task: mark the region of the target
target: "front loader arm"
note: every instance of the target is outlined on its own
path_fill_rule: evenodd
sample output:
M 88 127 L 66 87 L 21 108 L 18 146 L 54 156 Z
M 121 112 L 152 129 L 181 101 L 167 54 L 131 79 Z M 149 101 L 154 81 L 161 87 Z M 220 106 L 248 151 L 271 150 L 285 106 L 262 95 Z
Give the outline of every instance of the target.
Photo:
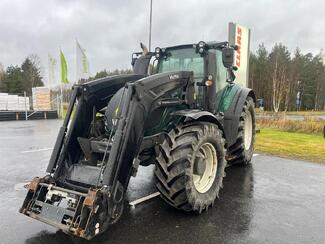
M 194 103 L 194 86 L 192 76 L 192 72 L 187 72 L 176 72 L 154 75 L 140 80 L 134 83 L 130 83 L 126 84 L 126 92 L 121 104 L 122 108 L 121 113 L 107 165 L 103 173 L 103 185 L 107 186 L 112 196 L 113 201 L 117 202 L 126 189 L 131 174 L 133 161 L 137 158 L 144 133 L 144 125 L 150 113 L 155 109 L 161 106 L 176 104 L 186 104 L 191 107 Z M 165 95 L 177 89 L 181 89 L 183 94 L 181 99 L 171 99 Z

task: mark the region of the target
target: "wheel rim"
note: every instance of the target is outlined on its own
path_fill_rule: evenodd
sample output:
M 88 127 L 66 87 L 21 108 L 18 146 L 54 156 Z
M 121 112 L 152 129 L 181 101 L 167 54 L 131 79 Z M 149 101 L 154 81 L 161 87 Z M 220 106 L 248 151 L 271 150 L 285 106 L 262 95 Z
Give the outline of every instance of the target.
M 244 121 L 244 145 L 246 150 L 249 150 L 251 146 L 252 138 L 253 127 L 252 124 L 252 116 L 250 111 L 249 110 Z
M 217 160 L 217 154 L 214 146 L 210 143 L 205 143 L 200 146 L 200 147 L 196 154 L 193 170 L 193 179 L 194 185 L 197 191 L 201 193 L 207 192 L 211 187 L 213 183 L 216 176 L 217 166 L 218 165 Z

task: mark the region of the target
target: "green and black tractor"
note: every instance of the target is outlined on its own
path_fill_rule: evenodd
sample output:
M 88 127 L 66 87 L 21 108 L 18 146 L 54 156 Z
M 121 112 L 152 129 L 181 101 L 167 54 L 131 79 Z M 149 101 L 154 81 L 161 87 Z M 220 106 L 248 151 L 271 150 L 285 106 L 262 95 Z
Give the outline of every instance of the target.
M 74 86 L 71 101 L 54 147 L 47 169 L 47 176 L 34 178 L 29 185 L 27 195 L 20 210 L 23 214 L 61 229 L 68 233 L 89 239 L 107 230 L 109 226 L 117 221 L 123 212 L 124 200 L 130 177 L 136 175 L 139 165 L 147 166 L 155 163 L 156 186 L 162 198 L 170 205 L 181 210 L 200 213 L 213 205 L 223 184 L 226 166 L 235 164 L 246 165 L 250 162 L 253 155 L 255 139 L 255 96 L 253 90 L 234 84 L 234 55 L 236 47 L 231 46 L 226 42 L 200 42 L 196 44 L 182 45 L 164 48 L 156 48 L 154 52 L 150 52 L 143 46 L 143 52 L 132 54 L 133 74 L 113 76 Z

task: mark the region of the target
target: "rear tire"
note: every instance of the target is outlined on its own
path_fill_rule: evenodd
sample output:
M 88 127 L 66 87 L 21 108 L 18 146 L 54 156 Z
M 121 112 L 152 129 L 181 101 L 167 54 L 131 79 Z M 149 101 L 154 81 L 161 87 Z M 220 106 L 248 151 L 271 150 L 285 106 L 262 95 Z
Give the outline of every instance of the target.
M 240 165 L 244 166 L 250 163 L 253 155 L 255 143 L 256 130 L 255 111 L 255 105 L 253 100 L 251 97 L 247 97 L 241 114 L 239 122 L 237 139 L 235 144 L 229 147 L 227 158 L 229 164 L 233 165 L 234 164 Z
M 165 140 L 160 147 L 160 151 L 156 161 L 155 175 L 157 179 L 157 188 L 161 194 L 161 197 L 169 204 L 178 209 L 186 211 L 194 211 L 200 213 L 204 210 L 207 210 L 209 206 L 213 205 L 216 198 L 219 194 L 225 172 L 226 163 L 225 156 L 225 142 L 222 131 L 214 124 L 206 122 L 196 122 L 180 126 L 170 132 Z

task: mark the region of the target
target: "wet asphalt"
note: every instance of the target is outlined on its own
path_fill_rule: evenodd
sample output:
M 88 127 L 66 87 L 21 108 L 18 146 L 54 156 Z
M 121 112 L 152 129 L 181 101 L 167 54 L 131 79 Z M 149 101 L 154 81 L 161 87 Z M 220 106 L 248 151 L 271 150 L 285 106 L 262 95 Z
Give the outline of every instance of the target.
M 26 192 L 23 185 L 34 176 L 40 176 L 44 174 L 61 121 L 57 120 L 33 121 L 0 122 L 0 243 L 9 244 L 21 243 L 32 244 L 99 243 L 325 243 L 325 165 L 317 164 L 262 155 L 256 155 L 253 159 L 252 165 L 245 167 L 227 167 L 227 174 L 221 194 L 214 207 L 200 215 L 184 213 L 176 210 L 166 204 L 158 197 L 142 203 L 133 208 L 127 204 L 123 215 L 119 222 L 110 228 L 108 232 L 96 238 L 91 242 L 66 235 L 54 228 L 19 214 L 18 210 L 21 205 Z M 140 167 L 138 177 L 131 180 L 127 195 L 127 200 L 131 201 L 150 194 L 156 191 L 154 187 L 153 167 Z

